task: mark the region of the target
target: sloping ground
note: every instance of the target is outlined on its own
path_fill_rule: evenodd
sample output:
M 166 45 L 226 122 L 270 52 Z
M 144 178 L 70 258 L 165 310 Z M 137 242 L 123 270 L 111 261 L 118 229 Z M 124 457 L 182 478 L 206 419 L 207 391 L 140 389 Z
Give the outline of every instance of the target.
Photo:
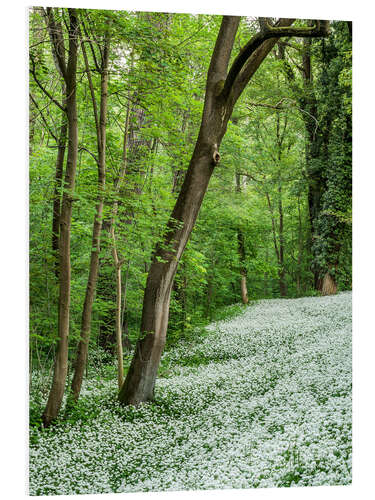
M 164 355 L 164 365 L 170 363 L 170 378 L 158 380 L 155 403 L 135 408 L 119 408 L 115 400 L 114 383 L 97 388 L 94 382 L 87 383 L 84 395 L 87 400 L 87 409 L 101 407 L 98 415 L 85 425 L 79 423 L 59 426 L 52 432 L 38 432 L 30 453 L 30 494 L 98 493 L 132 491 L 241 488 L 348 484 L 351 480 L 351 292 L 329 297 L 262 301 L 247 308 L 245 313 L 232 320 L 210 325 L 208 335 L 192 345 L 184 343 Z

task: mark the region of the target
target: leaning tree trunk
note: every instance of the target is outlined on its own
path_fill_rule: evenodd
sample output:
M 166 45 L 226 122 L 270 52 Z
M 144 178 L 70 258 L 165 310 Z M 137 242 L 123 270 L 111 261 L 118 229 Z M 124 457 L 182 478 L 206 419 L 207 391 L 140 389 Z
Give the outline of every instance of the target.
M 68 128 L 68 147 L 66 171 L 64 181 L 64 190 L 60 217 L 59 266 L 59 275 L 58 332 L 59 343 L 55 362 L 53 380 L 47 404 L 42 416 L 43 423 L 46 428 L 58 415 L 62 402 L 66 382 L 68 363 L 69 310 L 70 306 L 70 282 L 71 274 L 70 251 L 70 235 L 72 207 L 78 151 L 78 137 L 76 91 L 76 76 L 78 45 L 77 40 L 77 17 L 74 9 L 68 9 L 70 22 L 69 29 L 69 51 L 68 62 L 65 73 L 66 91 L 66 108 Z
M 299 30 L 295 28 L 288 29 L 293 20 L 289 19 L 281 20 L 277 27 L 269 27 L 254 36 L 240 52 L 227 74 L 228 64 L 240 18 L 232 16 L 224 16 L 216 42 L 207 76 L 206 92 L 201 125 L 195 148 L 179 195 L 168 223 L 166 232 L 162 242 L 156 248 L 147 279 L 144 297 L 141 324 L 141 337 L 137 343 L 135 353 L 125 380 L 119 394 L 119 400 L 124 404 L 138 405 L 139 403 L 153 399 L 155 382 L 161 356 L 166 341 L 171 291 L 178 264 L 196 220 L 211 176 L 215 167 L 220 162 L 219 148 L 235 103 L 241 94 L 248 82 L 277 41 L 277 37 L 298 35 L 305 36 L 318 36 L 310 33 L 320 33 L 320 22 L 317 22 L 317 31 Z
M 168 319 L 171 290 L 178 263 L 197 217 L 200 206 L 215 164 L 220 160 L 216 147 L 211 147 L 201 138 L 197 143 L 189 169 L 173 212 L 168 224 L 168 232 L 165 240 L 156 250 L 150 269 L 147 280 L 144 298 L 141 325 L 142 338 L 137 342 L 135 355 L 119 395 L 120 400 L 125 403 L 134 405 L 153 398 L 154 386 L 161 355 L 165 344 Z M 216 143 L 221 141 L 216 137 Z
M 120 401 L 126 404 L 136 405 L 142 402 L 153 399 L 155 382 L 161 355 L 165 344 L 171 291 L 178 264 L 192 230 L 211 176 L 220 159 L 218 149 L 226 128 L 229 117 L 225 108 L 225 102 L 219 97 L 218 85 L 225 80 L 227 67 L 239 21 L 237 17 L 224 17 L 215 47 L 208 74 L 206 89 L 206 96 L 201 127 L 195 148 L 179 195 L 168 223 L 167 230 L 163 243 L 157 246 L 148 275 L 145 290 L 141 323 L 141 336 L 136 345 L 136 351 L 124 383 L 119 394 Z

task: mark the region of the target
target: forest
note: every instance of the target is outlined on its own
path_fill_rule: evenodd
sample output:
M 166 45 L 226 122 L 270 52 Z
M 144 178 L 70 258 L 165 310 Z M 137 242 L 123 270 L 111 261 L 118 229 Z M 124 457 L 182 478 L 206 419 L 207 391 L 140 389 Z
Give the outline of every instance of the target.
M 352 22 L 42 7 L 31 7 L 29 14 L 29 343 L 30 494 L 93 493 L 178 489 L 343 484 L 350 483 L 350 302 L 352 283 Z M 208 454 L 220 448 L 234 429 L 249 436 L 243 445 L 228 442 L 220 461 L 203 475 L 175 450 L 190 440 Z M 263 446 L 265 425 L 277 444 L 271 458 L 258 448 L 261 466 L 242 465 L 247 446 Z M 59 471 L 64 444 L 74 442 L 68 464 L 85 466 L 73 481 Z M 208 427 L 223 426 L 221 443 L 206 443 L 199 425 L 191 431 L 195 416 Z M 133 435 L 114 463 L 110 462 L 122 445 L 106 435 L 111 425 L 123 426 L 123 438 Z M 155 426 L 167 437 L 171 464 L 157 465 L 159 435 Z M 228 450 L 235 446 L 242 460 L 234 476 L 226 473 Z M 315 407 L 287 429 L 297 393 L 296 408 Z M 107 451 L 109 464 L 104 479 L 95 460 Z M 83 452 L 90 442 L 96 442 L 94 463 Z M 319 457 L 312 468 L 309 454 L 316 441 Z M 287 371 L 297 388 L 288 394 Z M 316 423 L 316 434 L 307 432 L 309 418 Z M 208 406 L 215 414 L 215 422 L 207 423 Z M 112 449 L 103 452 L 97 436 Z M 230 407 L 237 400 L 232 419 L 229 425 Z M 267 416 L 256 413 L 263 404 Z M 227 394 L 233 396 L 225 412 Z

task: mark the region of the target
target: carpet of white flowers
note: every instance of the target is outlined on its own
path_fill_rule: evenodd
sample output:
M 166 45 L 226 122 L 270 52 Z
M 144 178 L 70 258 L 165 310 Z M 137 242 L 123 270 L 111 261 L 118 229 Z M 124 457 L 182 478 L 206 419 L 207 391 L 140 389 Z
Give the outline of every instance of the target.
M 351 482 L 351 293 L 345 292 L 335 296 L 280 300 L 264 300 L 247 307 L 244 313 L 233 319 L 209 325 L 207 334 L 192 342 L 184 342 L 164 354 L 163 365 L 169 367 L 164 377 L 157 380 L 155 403 L 141 405 L 138 409 L 119 407 L 116 398 L 116 382 L 87 381 L 82 395 L 87 413 L 96 414 L 92 419 L 57 425 L 53 430 L 34 431 L 30 447 L 30 495 L 39 495 L 176 490 L 328 485 L 347 484 Z

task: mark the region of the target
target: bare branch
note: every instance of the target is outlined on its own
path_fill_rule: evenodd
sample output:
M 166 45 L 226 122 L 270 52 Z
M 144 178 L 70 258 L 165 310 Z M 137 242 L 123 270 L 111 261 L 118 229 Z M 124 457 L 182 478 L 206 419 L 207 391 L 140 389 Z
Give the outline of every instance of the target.
M 95 51 L 91 38 L 90 38 L 85 24 L 82 17 L 81 21 L 86 38 L 85 42 L 86 41 L 89 43 L 90 49 L 92 53 L 93 58 L 96 70 L 100 73 L 101 65 L 99 65 L 97 60 Z M 87 14 L 86 12 L 86 16 L 87 18 Z
M 65 50 L 64 39 L 63 39 L 61 23 L 56 23 L 54 17 L 53 9 L 51 7 L 47 7 L 45 11 L 42 7 L 43 14 L 45 18 L 47 27 L 49 33 L 55 65 L 57 69 L 60 73 L 63 78 L 66 79 L 66 71 Z
M 85 151 L 94 159 L 97 164 L 99 164 L 99 162 L 96 156 L 88 149 L 86 147 L 80 146 L 79 149 L 79 151 Z
M 38 86 L 53 103 L 57 106 L 63 111 L 66 112 L 66 107 L 64 106 L 53 97 L 40 82 L 36 74 L 35 67 L 35 62 L 32 54 L 30 54 L 30 60 L 31 62 L 30 71 L 34 79 L 34 80 Z
M 282 98 L 279 102 L 274 105 L 263 103 L 249 102 L 247 106 L 248 110 L 251 106 L 258 107 L 264 107 L 278 110 L 282 109 L 286 109 L 280 105 L 288 98 Z
M 58 140 L 56 136 L 52 131 L 46 119 L 43 114 L 43 113 L 34 97 L 33 96 L 31 92 L 29 94 L 30 98 L 38 112 L 48 131 L 55 141 L 58 143 Z
M 92 103 L 95 122 L 96 131 L 98 148 L 100 148 L 101 142 L 101 138 L 98 114 L 97 103 L 91 75 L 87 54 L 80 30 L 79 29 L 79 34 L 81 41 L 81 47 L 85 65 L 86 72 L 88 80 Z

